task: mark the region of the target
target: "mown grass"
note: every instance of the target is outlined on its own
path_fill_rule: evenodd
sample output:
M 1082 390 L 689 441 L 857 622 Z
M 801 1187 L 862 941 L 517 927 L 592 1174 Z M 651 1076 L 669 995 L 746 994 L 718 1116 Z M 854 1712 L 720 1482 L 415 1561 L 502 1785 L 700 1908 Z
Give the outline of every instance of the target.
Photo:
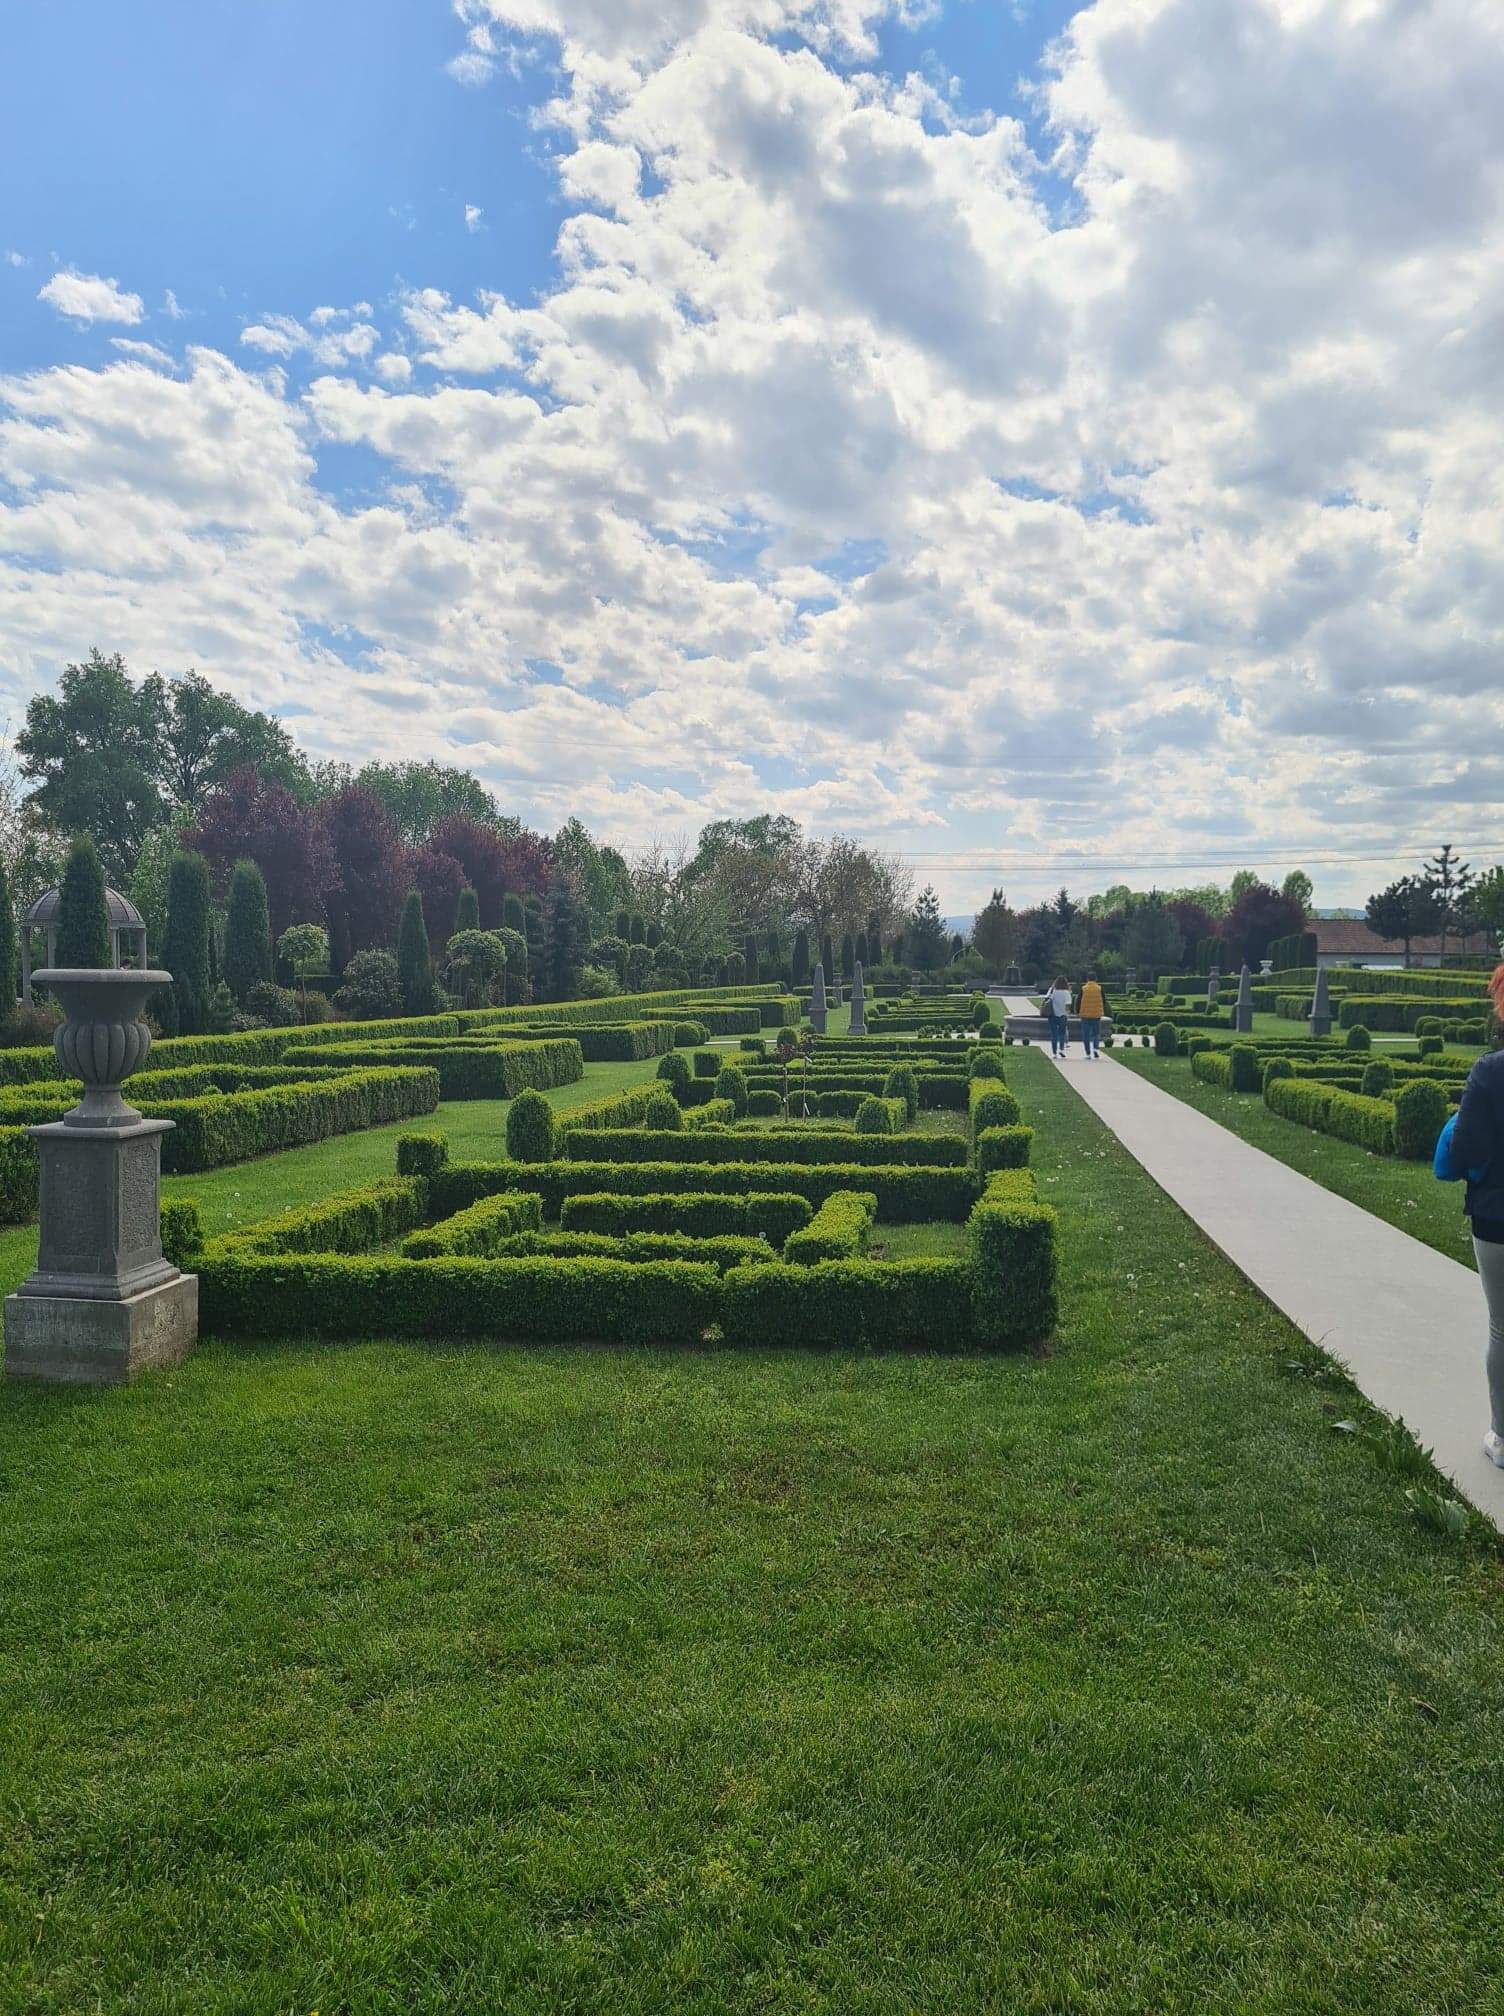
M 1309 1129 L 1269 1111 L 1259 1095 L 1235 1093 L 1207 1085 L 1193 1076 L 1189 1059 L 1158 1058 L 1152 1051 L 1114 1049 L 1115 1058 L 1280 1161 L 1470 1268 L 1475 1267 L 1468 1222 L 1462 1215 L 1462 1186 L 1438 1183 L 1428 1165 L 1375 1154 L 1359 1146 Z
M 205 1346 L 186 1366 L 125 1391 L 0 1390 L 1 1602 L 10 1654 L 0 1671 L 0 2009 L 30 2012 L 708 2012 L 1462 2012 L 1494 2006 L 1504 1948 L 1501 1579 L 1492 1557 L 1418 1530 L 1394 1475 L 1331 1424 L 1358 1403 L 1144 1176 L 1041 1058 L 1017 1057 L 1009 1076 L 1029 1105 L 1043 1190 L 1065 1213 L 1063 1323 L 1050 1356 L 995 1360 L 770 1353 Z

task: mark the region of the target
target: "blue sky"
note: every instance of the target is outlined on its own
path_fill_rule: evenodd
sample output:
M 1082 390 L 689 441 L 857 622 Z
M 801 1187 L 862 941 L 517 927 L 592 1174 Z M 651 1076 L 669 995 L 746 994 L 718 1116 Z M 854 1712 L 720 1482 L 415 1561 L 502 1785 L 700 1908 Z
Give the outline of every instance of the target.
M 1001 881 L 1014 893 L 1312 863 L 1321 898 L 1349 902 L 1445 834 L 1488 856 L 1504 805 L 1499 370 L 1504 47 L 1473 0 L 1089 0 L 263 0 L 77 1 L 9 10 L 0 77 L 0 702 L 12 717 L 92 642 L 169 673 L 191 665 L 284 716 L 320 755 L 427 754 L 473 763 L 521 814 L 550 827 L 572 812 L 628 845 L 767 806 L 910 853 L 958 910 Z

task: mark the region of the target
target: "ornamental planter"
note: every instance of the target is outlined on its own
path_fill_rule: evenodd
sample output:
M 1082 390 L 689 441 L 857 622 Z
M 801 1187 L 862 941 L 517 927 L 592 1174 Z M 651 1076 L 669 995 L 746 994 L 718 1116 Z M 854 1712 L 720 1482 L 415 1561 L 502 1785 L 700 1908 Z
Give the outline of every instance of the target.
M 136 969 L 46 968 L 33 977 L 57 996 L 66 1017 L 53 1038 L 60 1069 L 84 1082 L 83 1098 L 60 1121 L 27 1129 L 38 1145 L 40 1240 L 37 1269 L 5 1303 L 5 1368 L 8 1375 L 68 1383 L 121 1384 L 151 1366 L 180 1362 L 197 1344 L 197 1277 L 183 1274 L 162 1255 L 159 1207 L 161 1141 L 173 1122 L 142 1117 L 121 1095 L 122 1082 L 145 1063 L 152 1041 L 143 1016 L 149 996 L 172 981 L 167 973 Z

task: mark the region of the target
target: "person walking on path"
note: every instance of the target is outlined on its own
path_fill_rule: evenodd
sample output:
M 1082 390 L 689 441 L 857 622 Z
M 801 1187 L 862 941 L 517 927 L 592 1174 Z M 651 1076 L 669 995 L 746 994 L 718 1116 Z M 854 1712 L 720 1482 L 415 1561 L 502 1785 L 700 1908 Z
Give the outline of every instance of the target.
M 1087 1059 L 1099 1058 L 1101 1022 L 1106 1010 L 1105 993 L 1096 975 L 1091 974 L 1081 988 L 1077 1011 L 1080 1017 L 1083 1045 Z
M 1068 1018 L 1071 1011 L 1071 992 L 1062 975 L 1056 979 L 1045 998 L 1045 1008 L 1049 1026 L 1052 1055 L 1064 1056 L 1068 1048 Z
M 1489 1331 L 1485 1362 L 1492 1421 L 1483 1441 L 1484 1452 L 1495 1465 L 1504 1469 L 1504 1041 L 1499 1032 L 1504 1020 L 1504 966 L 1497 966 L 1488 985 L 1495 1012 L 1495 1049 L 1473 1066 L 1465 1085 L 1459 1111 L 1446 1125 L 1436 1148 L 1435 1172 L 1445 1180 L 1467 1180 L 1463 1208 L 1471 1223 L 1474 1251 L 1487 1305 Z

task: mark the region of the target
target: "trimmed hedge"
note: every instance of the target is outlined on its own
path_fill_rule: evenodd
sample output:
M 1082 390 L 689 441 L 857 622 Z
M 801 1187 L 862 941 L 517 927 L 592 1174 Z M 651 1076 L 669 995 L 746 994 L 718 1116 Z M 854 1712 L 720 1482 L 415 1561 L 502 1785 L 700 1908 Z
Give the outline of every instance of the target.
M 985 1129 L 1015 1127 L 1021 1123 L 1022 1113 L 1018 1098 L 1005 1086 L 992 1078 L 971 1079 L 969 1089 L 968 1127 L 973 1139 Z
M 771 1133 L 656 1132 L 644 1129 L 573 1130 L 565 1146 L 565 1160 L 607 1163 L 652 1161 L 680 1163 L 762 1162 L 831 1163 L 955 1167 L 967 1161 L 967 1145 L 959 1136 L 924 1136 L 872 1137 L 841 1130 L 805 1131 L 792 1127 Z
M 1375 1032 L 1413 1031 L 1419 1019 L 1433 1017 L 1473 1018 L 1478 1016 L 1480 1004 L 1478 995 L 1444 998 L 1422 996 L 1406 999 L 1393 994 L 1370 994 L 1348 994 L 1337 1007 L 1337 1018 L 1343 1029 L 1360 1024 Z
M 976 1337 L 983 1346 L 1013 1347 L 1040 1342 L 1054 1330 L 1057 1320 L 1057 1213 L 1039 1202 L 1032 1173 L 1021 1169 L 991 1174 L 981 1197 L 967 1221 L 968 1266 Z
M 763 1237 L 776 1247 L 812 1220 L 810 1202 L 797 1194 L 755 1191 L 744 1194 L 691 1192 L 627 1195 L 603 1192 L 579 1194 L 563 1198 L 560 1217 L 562 1231 L 601 1233 L 619 1237 L 632 1232 L 676 1233 L 687 1236 L 711 1237 L 728 1234 Z
M 1028 1167 L 1035 1130 L 1027 1125 L 986 1127 L 976 1135 L 976 1167 L 985 1175 L 996 1171 Z
M 839 1191 L 826 1198 L 807 1225 L 786 1237 L 783 1253 L 784 1261 L 806 1267 L 830 1260 L 856 1258 L 865 1253 L 877 1212 L 877 1200 L 871 1193 Z
M 884 1350 L 933 1346 L 940 1338 L 966 1349 L 978 1341 L 970 1317 L 970 1270 L 964 1261 L 937 1259 L 883 1260 L 828 1260 L 812 1266 L 783 1263 L 734 1269 L 724 1277 L 720 1318 L 725 1341 L 732 1346 L 757 1348 L 772 1345 Z
M 1269 1110 L 1318 1131 L 1326 1132 L 1377 1153 L 1391 1155 L 1395 1152 L 1395 1108 L 1388 1101 L 1293 1077 L 1266 1079 L 1263 1098 Z
M 423 1259 L 468 1255 L 483 1256 L 495 1253 L 503 1241 L 515 1234 L 542 1230 L 541 1202 L 535 1194 L 523 1192 L 490 1197 L 426 1229 L 410 1233 L 399 1250 L 408 1258 Z
M 655 1080 L 617 1094 L 569 1107 L 555 1116 L 558 1141 L 562 1150 L 570 1134 L 581 1128 L 623 1128 L 642 1124 L 649 1103 L 659 1088 L 659 1081 Z
M 778 1258 L 776 1249 L 761 1237 L 730 1235 L 702 1238 L 679 1234 L 638 1232 L 619 1236 L 571 1231 L 524 1232 L 502 1242 L 496 1250 L 497 1256 L 540 1255 L 562 1258 L 595 1257 L 639 1263 L 669 1259 L 703 1262 L 724 1272 L 735 1266 L 770 1263 Z
M 1394 1129 L 1394 1152 L 1404 1159 L 1429 1160 L 1435 1151 L 1436 1143 L 1448 1115 L 1449 1102 L 1443 1089 L 1433 1081 L 1416 1079 L 1401 1087 L 1393 1097 Z
M 280 1087 L 180 1101 L 149 1102 L 141 1111 L 174 1121 L 174 1131 L 163 1137 L 162 1168 L 168 1174 L 196 1173 L 346 1133 L 431 1113 L 439 1103 L 439 1076 L 429 1068 L 377 1069 L 357 1069 Z
M 312 1205 L 297 1207 L 206 1241 L 202 1249 L 212 1257 L 297 1254 L 350 1254 L 367 1252 L 400 1236 L 421 1222 L 426 1204 L 425 1185 L 421 1178 L 401 1175 L 329 1196 Z
M 506 1342 L 688 1343 L 698 1341 L 721 1313 L 721 1276 L 714 1266 L 674 1261 L 636 1263 L 602 1258 L 408 1259 L 379 1256 L 302 1255 L 260 1256 L 206 1254 L 199 1264 L 201 1322 L 206 1334 L 283 1337 L 289 1333 L 326 1337 L 480 1337 Z
M 421 1041 L 387 1044 L 343 1044 L 326 1046 L 322 1061 L 337 1061 L 350 1065 L 425 1065 L 437 1071 L 442 1100 L 511 1099 L 525 1089 L 545 1090 L 580 1080 L 585 1070 L 579 1043 L 571 1037 L 491 1045 Z M 302 1045 L 286 1052 L 289 1063 L 313 1062 Z
M 974 1168 L 843 1163 L 808 1165 L 787 1161 L 763 1163 L 744 1159 L 720 1163 L 554 1161 L 546 1164 L 450 1163 L 431 1178 L 431 1206 L 437 1215 L 447 1216 L 480 1197 L 506 1190 L 530 1189 L 541 1195 L 546 1217 L 557 1217 L 565 1197 L 602 1192 L 630 1195 L 700 1192 L 730 1193 L 773 1190 L 801 1195 L 815 1207 L 837 1189 L 871 1190 L 877 1197 L 880 1222 L 963 1221 L 981 1192 L 981 1179 Z M 694 1137 L 674 1136 L 677 1143 Z

